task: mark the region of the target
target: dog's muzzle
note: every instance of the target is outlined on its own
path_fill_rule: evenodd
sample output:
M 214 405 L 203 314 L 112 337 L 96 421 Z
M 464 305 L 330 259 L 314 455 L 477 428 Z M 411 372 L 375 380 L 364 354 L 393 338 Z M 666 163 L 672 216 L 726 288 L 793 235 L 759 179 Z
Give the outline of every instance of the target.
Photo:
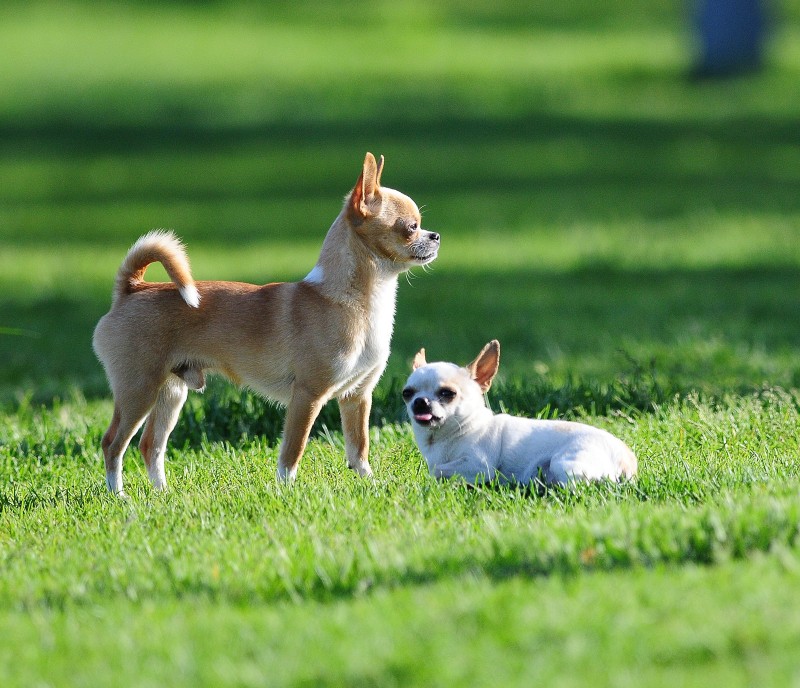
M 433 415 L 432 409 L 432 405 L 429 399 L 422 397 L 417 397 L 411 405 L 411 412 L 414 420 L 421 425 L 429 425 L 433 422 L 440 419 Z
M 414 259 L 424 264 L 433 261 L 437 256 L 441 241 L 439 233 L 431 232 L 423 230 L 425 233 L 424 239 L 416 241 L 411 251 Z

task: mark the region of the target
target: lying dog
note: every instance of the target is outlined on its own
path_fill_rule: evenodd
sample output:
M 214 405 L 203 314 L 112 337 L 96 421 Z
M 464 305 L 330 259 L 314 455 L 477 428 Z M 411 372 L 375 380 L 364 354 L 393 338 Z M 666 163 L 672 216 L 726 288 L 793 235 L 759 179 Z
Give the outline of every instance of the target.
M 412 372 L 402 393 L 413 428 L 416 441 L 432 476 L 439 478 L 462 477 L 470 484 L 497 480 L 502 483 L 528 484 L 535 481 L 564 484 L 580 480 L 632 478 L 637 473 L 637 458 L 623 442 L 606 431 L 576 422 L 528 419 L 502 414 L 495 415 L 485 406 L 484 396 L 499 368 L 499 343 L 495 340 L 486 345 L 474 362 L 463 368 L 451 363 L 426 363 L 424 348 L 415 357 Z
M 337 398 L 340 407 L 348 465 L 361 475 L 370 475 L 368 425 L 372 392 L 386 365 L 390 349 L 398 275 L 412 266 L 427 264 L 437 257 L 440 235 L 422 229 L 419 210 L 413 200 L 398 191 L 379 186 L 383 163 L 367 152 L 359 179 L 326 235 L 317 264 L 301 282 L 258 285 L 222 281 L 194 282 L 182 244 L 169 232 L 156 231 L 143 236 L 132 246 L 117 275 L 111 310 L 98 322 L 93 339 L 94 349 L 106 371 L 114 398 L 113 419 L 102 441 L 108 490 L 123 494 L 122 459 L 129 442 L 146 419 L 140 446 L 153 487 L 165 489 L 164 451 L 189 388 L 202 390 L 207 371 L 213 371 L 288 406 L 278 463 L 279 478 L 293 480 L 315 418 L 328 399 Z M 155 261 L 161 262 L 172 281 L 168 283 L 143 282 L 146 266 Z

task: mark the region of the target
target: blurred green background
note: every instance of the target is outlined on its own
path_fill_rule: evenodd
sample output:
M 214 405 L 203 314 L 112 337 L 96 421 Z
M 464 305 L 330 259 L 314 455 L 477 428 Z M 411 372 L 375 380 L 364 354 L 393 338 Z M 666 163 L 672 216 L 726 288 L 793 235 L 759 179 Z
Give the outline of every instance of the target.
M 307 273 L 367 150 L 387 156 L 383 183 L 402 190 L 423 206 L 424 225 L 443 234 L 441 256 L 428 274 L 418 270 L 400 285 L 393 351 L 384 388 L 405 375 L 409 359 L 423 345 L 431 358 L 466 362 L 491 337 L 502 340 L 504 378 L 550 385 L 608 385 L 646 373 L 664 396 L 696 389 L 712 394 L 800 383 L 800 0 L 776 2 L 765 68 L 744 78 L 696 83 L 687 78 L 695 50 L 691 4 L 665 0 L 551 3 L 379 1 L 369 2 L 5 2 L 0 10 L 0 403 L 13 405 L 25 397 L 43 401 L 73 393 L 108 396 L 105 378 L 90 349 L 91 329 L 109 305 L 113 276 L 131 242 L 153 227 L 171 227 L 186 241 L 196 278 L 264 282 L 300 278 Z

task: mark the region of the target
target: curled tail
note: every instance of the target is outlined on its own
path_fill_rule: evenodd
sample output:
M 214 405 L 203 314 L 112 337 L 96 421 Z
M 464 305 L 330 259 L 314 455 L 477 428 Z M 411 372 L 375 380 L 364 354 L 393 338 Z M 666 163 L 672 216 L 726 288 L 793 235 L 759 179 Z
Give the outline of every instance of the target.
M 189 263 L 183 244 L 170 230 L 154 230 L 137 239 L 126 256 L 117 274 L 113 295 L 114 302 L 133 291 L 135 287 L 143 282 L 146 269 L 152 262 L 160 262 L 188 305 L 195 308 L 199 307 L 200 297 L 191 274 Z

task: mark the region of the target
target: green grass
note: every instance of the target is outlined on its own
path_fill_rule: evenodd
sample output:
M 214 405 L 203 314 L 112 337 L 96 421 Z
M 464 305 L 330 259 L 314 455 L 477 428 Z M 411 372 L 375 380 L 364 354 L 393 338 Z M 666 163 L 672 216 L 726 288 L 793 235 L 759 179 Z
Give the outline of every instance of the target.
M 474 490 L 436 483 L 425 475 L 406 426 L 389 426 L 374 434 L 377 479 L 363 482 L 343 470 L 341 447 L 321 438 L 311 443 L 298 485 L 286 489 L 273 481 L 276 450 L 257 440 L 234 447 L 218 443 L 174 453 L 168 467 L 174 489 L 163 496 L 149 492 L 142 468 L 128 461 L 130 502 L 120 502 L 102 493 L 98 446 L 105 403 L 72 402 L 42 411 L 25 409 L 2 427 L 11 440 L 3 449 L 2 464 L 7 483 L 0 494 L 2 568 L 0 628 L 19 643 L 19 653 L 5 647 L 0 666 L 9 680 L 20 685 L 59 674 L 70 666 L 73 685 L 125 683 L 148 686 L 167 675 L 173 683 L 192 685 L 289 685 L 297 682 L 436 685 L 456 683 L 526 685 L 535 677 L 577 686 L 590 674 L 604 684 L 631 683 L 645 675 L 652 684 L 717 682 L 781 684 L 796 672 L 793 650 L 799 635 L 793 591 L 798 581 L 798 398 L 779 391 L 709 405 L 692 398 L 644 416 L 590 419 L 624 437 L 641 455 L 642 473 L 636 485 L 586 487 L 536 496 L 511 490 Z M 596 667 L 598 652 L 608 659 Z
M 451 585 L 407 586 L 346 600 L 229 607 L 203 601 L 172 600 L 161 606 L 122 601 L 112 607 L 81 607 L 68 614 L 36 610 L 22 629 L 0 621 L 2 631 L 14 634 L 23 649 L 10 675 L 24 686 L 40 676 L 33 668 L 42 657 L 36 648 L 44 646 L 53 675 L 69 675 L 77 686 L 121 682 L 134 675 L 137 685 L 158 685 L 166 678 L 189 685 L 485 685 L 525 685 L 518 678 L 567 686 L 585 685 L 578 676 L 592 676 L 600 685 L 667 685 L 694 680 L 697 685 L 723 682 L 727 685 L 788 685 L 796 678 L 796 665 L 791 659 L 799 634 L 793 588 L 798 583 L 796 560 L 761 556 L 745 565 L 735 561 L 710 569 L 693 567 L 529 580 L 464 576 Z M 122 653 L 105 655 L 95 638 L 86 638 L 86 629 L 115 639 Z M 152 634 L 168 617 L 173 634 L 168 643 Z M 708 609 L 713 609 L 720 624 L 708 624 Z M 773 623 L 785 630 L 778 637 Z
M 673 2 L 439 3 L 404 1 L 369 3 L 6 3 L 0 10 L 0 560 L 0 685 L 357 685 L 791 685 L 797 682 L 800 515 L 800 132 L 800 4 L 784 1 L 764 72 L 745 79 L 697 85 L 686 81 L 692 46 L 685 17 Z M 90 348 L 92 327 L 109 306 L 113 275 L 130 243 L 152 227 L 172 227 L 186 240 L 196 277 L 264 282 L 306 275 L 367 150 L 386 155 L 385 183 L 411 194 L 424 208 L 424 224 L 444 237 L 439 260 L 400 283 L 393 351 L 373 407 L 373 481 L 361 481 L 346 471 L 336 408 L 324 409 L 293 489 L 274 479 L 282 413 L 269 403 L 218 382 L 189 401 L 173 436 L 167 467 L 170 492 L 153 495 L 135 448 L 125 464 L 127 503 L 104 494 L 100 441 L 111 414 L 107 384 Z M 437 484 L 428 477 L 403 415 L 399 393 L 413 355 L 423 345 L 431 358 L 467 362 L 492 337 L 502 343 L 501 376 L 489 395 L 492 407 L 526 415 L 580 419 L 614 431 L 636 449 L 642 470 L 636 483 L 534 493 Z

